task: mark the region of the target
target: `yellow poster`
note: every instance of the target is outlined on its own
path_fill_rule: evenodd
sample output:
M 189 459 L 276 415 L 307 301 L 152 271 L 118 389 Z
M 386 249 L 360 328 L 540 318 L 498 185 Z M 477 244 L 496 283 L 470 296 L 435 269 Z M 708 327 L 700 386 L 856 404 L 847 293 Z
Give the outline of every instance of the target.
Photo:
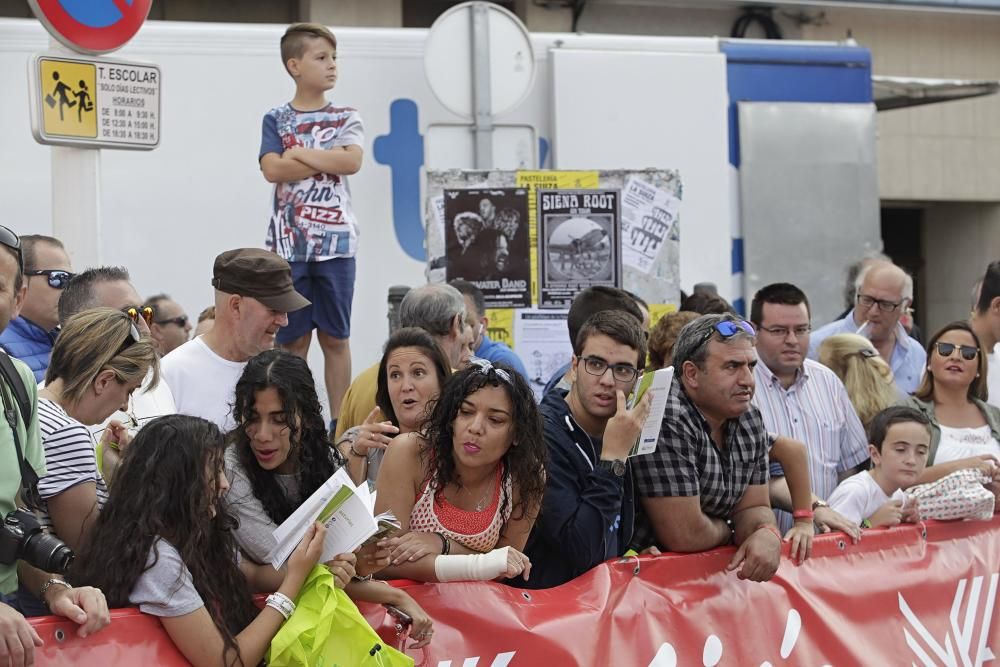
M 529 188 L 528 202 L 529 212 L 529 234 L 531 274 L 531 296 L 533 304 L 537 304 L 539 300 L 538 285 L 538 268 L 537 209 L 536 188 L 555 189 L 596 189 L 599 185 L 598 171 L 517 171 L 516 176 L 516 186 Z
M 649 304 L 650 322 L 650 331 L 664 315 L 677 310 L 677 306 L 673 304 Z
M 514 309 L 507 308 L 503 309 L 487 309 L 485 314 L 488 319 L 488 328 L 486 332 L 487 336 L 494 342 L 502 342 L 512 348 L 514 347 L 514 338 L 513 327 Z
M 96 83 L 96 68 L 95 64 L 43 58 L 39 60 L 39 76 L 42 116 L 43 133 L 50 136 L 63 136 L 97 138 L 97 123 L 95 107 Z

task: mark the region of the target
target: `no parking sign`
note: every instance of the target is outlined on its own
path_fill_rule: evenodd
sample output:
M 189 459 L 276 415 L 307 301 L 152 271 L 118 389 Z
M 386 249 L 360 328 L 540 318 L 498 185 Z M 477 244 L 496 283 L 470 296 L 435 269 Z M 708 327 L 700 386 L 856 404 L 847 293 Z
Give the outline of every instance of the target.
M 93 55 L 111 52 L 121 47 L 135 35 L 147 17 L 153 0 L 28 0 L 35 15 L 52 35 L 65 46 L 80 53 Z

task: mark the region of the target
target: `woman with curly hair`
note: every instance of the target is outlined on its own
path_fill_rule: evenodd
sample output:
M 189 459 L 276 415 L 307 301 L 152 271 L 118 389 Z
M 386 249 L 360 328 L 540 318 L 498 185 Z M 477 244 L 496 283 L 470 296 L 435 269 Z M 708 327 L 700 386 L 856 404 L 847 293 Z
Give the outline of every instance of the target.
M 318 524 L 312 527 L 290 557 L 285 573 L 243 561 L 238 563 L 233 530 L 235 524 L 223 498 L 228 486 L 223 471 L 224 440 L 216 425 L 196 417 L 172 415 L 153 420 L 138 433 L 124 454 L 107 503 L 92 529 L 92 537 L 73 563 L 69 579 L 75 584 L 99 585 L 113 608 L 137 604 L 142 612 L 157 616 L 182 655 L 196 667 L 225 665 L 258 666 L 286 617 L 305 579 L 320 557 L 325 529 Z M 252 602 L 251 592 L 278 590 L 259 613 Z M 354 571 L 348 568 L 334 571 L 341 587 Z
M 406 533 L 378 543 L 391 549 L 392 564 L 379 574 L 387 578 L 400 577 L 426 581 L 479 580 L 530 575 L 530 562 L 522 551 L 538 513 L 545 486 L 545 449 L 540 418 L 531 389 L 521 375 L 508 366 L 473 358 L 469 367 L 450 376 L 421 431 L 400 436 L 387 451 L 379 473 L 377 511 L 392 510 Z
M 422 328 L 409 327 L 396 330 L 388 339 L 379 366 L 377 378 L 376 405 L 363 424 L 349 429 L 337 440 L 336 447 L 348 462 L 350 473 L 356 484 L 366 479 L 374 485 L 386 448 L 397 434 L 418 431 L 428 415 L 428 408 L 438 396 L 451 371 L 449 361 L 432 335 Z
M 268 350 L 250 359 L 236 386 L 233 413 L 237 426 L 228 436 L 230 444 L 225 455 L 225 468 L 230 488 L 227 500 L 239 524 L 235 531 L 235 537 L 244 555 L 254 563 L 267 564 L 267 555 L 276 545 L 272 532 L 345 463 L 329 442 L 321 408 L 311 373 L 306 361 L 291 353 L 279 350 Z M 388 551 L 371 545 L 358 550 L 356 569 L 360 580 L 352 581 L 345 589 L 352 599 L 391 605 L 401 609 L 413 618 L 412 637 L 418 641 L 413 647 L 424 646 L 430 639 L 432 621 L 410 596 L 401 590 L 365 580 L 388 562 Z M 354 559 L 352 553 L 336 557 Z

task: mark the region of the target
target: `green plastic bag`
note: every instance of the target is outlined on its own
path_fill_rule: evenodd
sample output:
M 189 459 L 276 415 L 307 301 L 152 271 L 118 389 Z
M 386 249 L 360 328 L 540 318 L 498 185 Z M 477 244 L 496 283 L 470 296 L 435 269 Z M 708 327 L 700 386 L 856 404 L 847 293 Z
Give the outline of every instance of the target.
M 296 609 L 271 642 L 266 661 L 270 667 L 413 667 L 413 659 L 388 645 L 380 638 L 345 592 L 335 586 L 334 577 L 326 567 L 318 564 L 308 576 L 296 601 Z

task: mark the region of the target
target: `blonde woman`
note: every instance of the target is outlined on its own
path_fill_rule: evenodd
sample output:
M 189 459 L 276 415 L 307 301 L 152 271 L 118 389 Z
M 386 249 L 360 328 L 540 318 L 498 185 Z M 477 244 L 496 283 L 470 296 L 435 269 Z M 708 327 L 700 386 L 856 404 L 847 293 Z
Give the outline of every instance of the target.
M 869 339 L 860 335 L 848 333 L 832 335 L 824 340 L 819 349 L 818 358 L 820 362 L 834 371 L 844 384 L 852 404 L 866 430 L 875 415 L 898 401 L 900 396 L 894 380 L 891 368 L 881 357 Z
M 39 425 L 46 458 L 46 474 L 37 482 L 41 505 L 35 509 L 40 521 L 76 552 L 81 548 L 108 495 L 105 483 L 98 471 L 93 442 L 87 426 L 101 423 L 117 410 L 127 410 L 130 395 L 142 383 L 149 370 L 153 370 L 151 386 L 155 386 L 159 377 L 157 357 L 151 337 L 140 334 L 129 315 L 110 308 L 99 308 L 78 313 L 67 321 L 53 349 L 43 388 L 39 392 L 38 409 Z M 18 599 L 27 614 L 48 613 L 34 595 L 37 591 L 18 592 Z M 114 422 L 102 438 L 105 445 L 125 444 L 128 434 L 121 424 Z

